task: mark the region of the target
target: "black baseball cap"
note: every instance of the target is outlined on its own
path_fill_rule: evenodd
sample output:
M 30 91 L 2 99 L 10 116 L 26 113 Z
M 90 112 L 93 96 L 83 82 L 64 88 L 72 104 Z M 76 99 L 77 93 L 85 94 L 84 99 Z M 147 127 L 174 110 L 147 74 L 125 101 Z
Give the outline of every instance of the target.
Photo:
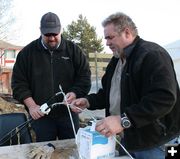
M 61 25 L 59 17 L 54 13 L 50 12 L 49 12 L 45 14 L 44 14 L 41 19 L 40 29 L 42 34 L 49 34 L 47 33 L 59 34 L 61 29 Z

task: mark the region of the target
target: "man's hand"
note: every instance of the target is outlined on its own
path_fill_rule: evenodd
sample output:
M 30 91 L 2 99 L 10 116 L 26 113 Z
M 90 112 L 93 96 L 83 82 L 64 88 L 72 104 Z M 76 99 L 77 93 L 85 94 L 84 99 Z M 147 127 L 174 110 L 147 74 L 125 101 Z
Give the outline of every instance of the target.
M 73 100 L 77 99 L 76 98 L 76 94 L 74 92 L 70 92 L 66 94 L 66 98 L 68 103 L 71 104 Z
M 28 107 L 29 111 L 29 113 L 34 120 L 36 120 L 44 116 L 44 115 L 40 110 L 40 106 L 36 104 L 32 97 L 29 97 L 24 100 L 24 104 Z
M 120 120 L 121 122 L 120 116 L 118 115 L 116 116 L 109 116 L 96 123 L 96 131 L 100 132 L 101 134 L 106 136 L 107 137 L 114 135 L 118 133 L 121 133 L 124 129 L 121 125 Z
M 80 110 L 82 109 L 83 111 L 83 109 L 88 108 L 89 108 L 90 105 L 89 104 L 88 100 L 85 98 L 79 98 L 75 100 L 71 103 L 72 107 L 71 106 L 72 111 L 76 112 L 77 113 L 83 112 Z M 79 107 L 80 109 L 78 109 Z
M 40 110 L 40 106 L 38 105 L 34 106 L 29 107 L 29 113 L 34 120 L 36 120 L 44 116 L 44 115 Z

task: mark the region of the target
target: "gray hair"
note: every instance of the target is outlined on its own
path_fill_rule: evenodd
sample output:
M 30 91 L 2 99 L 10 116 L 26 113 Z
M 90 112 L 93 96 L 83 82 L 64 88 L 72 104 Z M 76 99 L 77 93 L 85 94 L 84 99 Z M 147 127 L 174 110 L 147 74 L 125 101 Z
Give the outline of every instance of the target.
M 125 28 L 129 28 L 133 35 L 134 36 L 138 35 L 138 31 L 136 26 L 135 24 L 130 17 L 125 14 L 121 12 L 116 12 L 118 13 L 113 14 L 108 17 L 102 22 L 102 26 L 105 27 L 110 24 L 114 24 L 115 28 L 116 28 L 118 33 L 120 34 L 123 30 L 124 31 Z

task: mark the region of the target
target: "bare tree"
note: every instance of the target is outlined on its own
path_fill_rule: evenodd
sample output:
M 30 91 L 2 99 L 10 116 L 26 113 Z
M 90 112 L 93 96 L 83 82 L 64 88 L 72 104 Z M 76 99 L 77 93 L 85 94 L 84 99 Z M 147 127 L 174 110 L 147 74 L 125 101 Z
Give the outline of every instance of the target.
M 11 27 L 14 22 L 15 22 L 15 18 L 12 13 L 14 12 L 12 11 L 13 5 L 13 0 L 0 0 L 0 40 L 10 40 L 10 36 L 11 38 L 10 34 L 12 33 Z

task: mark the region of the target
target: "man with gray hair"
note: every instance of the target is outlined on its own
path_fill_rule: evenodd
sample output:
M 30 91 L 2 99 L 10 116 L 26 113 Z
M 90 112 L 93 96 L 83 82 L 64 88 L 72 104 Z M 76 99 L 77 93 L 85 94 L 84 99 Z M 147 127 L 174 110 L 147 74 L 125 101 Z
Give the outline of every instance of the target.
M 165 153 L 164 148 L 166 143 L 174 143 L 178 141 L 178 137 L 180 133 L 180 92 L 172 60 L 170 56 L 166 50 L 160 46 L 158 44 L 141 39 L 138 35 L 137 27 L 130 17 L 120 12 L 111 15 L 103 21 L 104 33 L 106 44 L 112 51 L 114 56 L 112 58 L 106 69 L 106 71 L 102 79 L 102 88 L 95 94 L 91 94 L 84 98 L 80 98 L 73 101 L 74 105 L 81 108 L 87 108 L 92 110 L 99 109 L 106 109 L 106 115 L 107 117 L 96 123 L 96 130 L 107 137 L 113 135 L 121 133 L 122 139 L 122 143 L 129 152 L 137 159 L 165 159 Z M 79 112 L 75 107 L 72 111 Z

